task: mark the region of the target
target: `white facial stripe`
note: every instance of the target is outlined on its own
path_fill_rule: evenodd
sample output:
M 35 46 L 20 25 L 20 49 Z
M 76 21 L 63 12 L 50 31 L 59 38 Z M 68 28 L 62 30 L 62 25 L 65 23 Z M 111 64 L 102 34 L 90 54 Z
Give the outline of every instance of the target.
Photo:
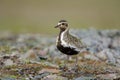
M 59 22 L 58 25 L 62 24 L 63 23 L 68 23 L 66 22 Z
M 59 26 L 61 23 L 58 23 Z

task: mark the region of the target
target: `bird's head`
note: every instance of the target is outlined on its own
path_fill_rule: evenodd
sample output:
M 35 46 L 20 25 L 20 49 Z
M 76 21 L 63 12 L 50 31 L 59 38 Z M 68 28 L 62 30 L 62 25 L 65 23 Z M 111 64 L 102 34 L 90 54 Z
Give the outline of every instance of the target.
M 56 28 L 60 28 L 60 30 L 64 30 L 63 31 L 67 29 L 68 28 L 68 24 L 66 20 L 60 20 L 56 26 L 54 27 Z

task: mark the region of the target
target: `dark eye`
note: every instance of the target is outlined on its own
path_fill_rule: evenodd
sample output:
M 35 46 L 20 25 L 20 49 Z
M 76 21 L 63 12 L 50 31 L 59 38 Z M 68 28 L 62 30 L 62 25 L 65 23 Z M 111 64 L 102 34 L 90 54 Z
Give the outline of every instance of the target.
M 62 23 L 62 25 L 65 25 L 65 23 Z

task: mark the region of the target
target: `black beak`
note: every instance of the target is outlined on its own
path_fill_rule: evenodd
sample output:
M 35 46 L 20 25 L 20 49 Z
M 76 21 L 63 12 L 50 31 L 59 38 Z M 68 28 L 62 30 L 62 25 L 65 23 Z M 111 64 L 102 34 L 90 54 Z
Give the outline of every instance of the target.
M 58 25 L 53 28 L 58 28 L 60 26 Z

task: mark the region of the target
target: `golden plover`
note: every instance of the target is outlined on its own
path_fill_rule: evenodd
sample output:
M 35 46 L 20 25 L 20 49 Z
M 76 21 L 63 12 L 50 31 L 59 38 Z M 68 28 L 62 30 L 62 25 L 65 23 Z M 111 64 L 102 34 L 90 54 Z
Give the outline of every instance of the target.
M 69 59 L 70 54 L 71 55 L 75 55 L 81 52 L 83 48 L 84 49 L 88 49 L 86 48 L 86 44 L 85 46 L 81 41 L 81 40 L 74 36 L 69 33 L 69 29 L 68 24 L 66 20 L 60 20 L 56 26 L 55 27 L 55 28 L 59 28 L 60 30 L 59 36 L 58 36 L 56 41 L 56 45 L 58 49 L 58 50 L 67 55 L 68 55 L 68 61 Z M 76 63 L 75 63 L 77 66 L 77 56 L 76 59 Z

